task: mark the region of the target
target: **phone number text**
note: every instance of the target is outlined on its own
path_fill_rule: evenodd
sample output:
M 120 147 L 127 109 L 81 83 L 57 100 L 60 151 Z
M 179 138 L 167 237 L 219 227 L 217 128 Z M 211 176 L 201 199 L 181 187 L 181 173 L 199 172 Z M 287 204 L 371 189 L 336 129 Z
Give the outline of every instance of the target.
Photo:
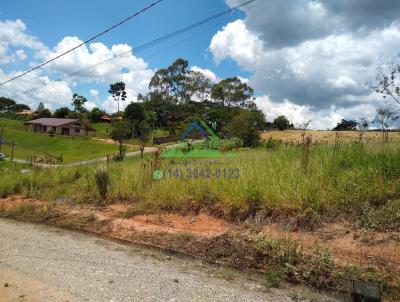
M 231 179 L 240 178 L 240 168 L 217 168 L 213 169 L 207 168 L 168 168 L 163 171 L 163 178 L 185 178 L 189 179 L 200 178 L 208 179 L 206 178 L 227 179 Z

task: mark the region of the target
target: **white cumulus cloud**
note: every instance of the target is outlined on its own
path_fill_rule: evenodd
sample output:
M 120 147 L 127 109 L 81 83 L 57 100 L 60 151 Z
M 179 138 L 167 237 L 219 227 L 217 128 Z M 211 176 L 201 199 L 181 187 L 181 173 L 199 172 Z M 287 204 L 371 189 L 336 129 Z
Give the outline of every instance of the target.
M 357 20 L 358 24 L 351 24 L 348 12 L 341 9 L 339 5 L 334 5 L 327 1 L 315 1 L 301 0 L 294 4 L 289 1 L 267 1 L 269 10 L 266 14 L 275 20 L 272 24 L 270 19 L 266 18 L 262 9 L 246 9 L 247 18 L 230 22 L 215 34 L 210 41 L 209 49 L 217 63 L 228 58 L 235 61 L 242 70 L 250 72 L 249 83 L 262 96 L 257 103 L 271 119 L 276 114 L 285 114 L 306 119 L 313 117 L 315 125 L 319 125 L 322 129 L 329 128 L 343 117 L 355 118 L 366 115 L 370 117 L 375 114 L 375 108 L 381 104 L 381 97 L 371 92 L 367 84 L 375 79 L 376 69 L 380 64 L 399 59 L 400 53 L 400 15 L 392 13 L 386 4 L 378 8 L 369 0 L 358 4 L 351 0 L 347 3 L 341 2 L 342 7 L 358 7 L 359 11 L 370 18 L 374 18 L 372 11 L 376 10 L 376 18 L 383 18 L 379 21 L 365 18 L 363 27 L 361 20 Z M 229 5 L 235 5 L 237 0 L 228 0 Z M 307 27 L 312 27 L 315 32 L 307 32 Z M 292 11 L 292 6 L 301 8 Z M 281 23 L 278 19 L 290 21 Z M 328 29 L 325 24 L 331 24 Z
M 99 91 L 94 89 L 90 89 L 89 91 L 90 95 L 96 98 L 97 98 L 98 94 L 99 96 Z
M 32 49 L 36 50 L 37 57 L 42 57 L 46 55 L 48 49 L 38 38 L 27 33 L 27 27 L 25 23 L 19 19 L 14 20 L 8 20 L 0 21 L 0 40 L 3 44 L 4 42 L 11 46 L 23 46 Z
M 107 90 L 111 83 L 122 81 L 126 84 L 127 98 L 126 102 L 135 101 L 138 93 L 146 93 L 148 89 L 148 84 L 154 72 L 143 59 L 132 54 L 132 46 L 125 44 L 117 44 L 110 47 L 99 41 L 79 48 L 38 70 L 0 87 L 0 94 L 14 98 L 18 101 L 26 103 L 34 108 L 41 102 L 54 109 L 60 106 L 69 106 L 74 92 L 85 95 L 81 87 L 90 87 L 90 83 L 103 84 Z M 28 34 L 26 24 L 19 19 L 0 21 L 0 64 L 6 64 L 21 60 L 29 59 L 32 66 L 34 60 L 44 61 L 54 57 L 83 42 L 77 37 L 65 37 L 52 49 L 43 44 L 37 37 Z M 100 92 L 95 89 L 89 89 L 86 93 L 98 100 L 85 104 L 88 109 L 104 105 L 104 109 L 116 112 L 116 103 L 109 97 L 105 100 L 99 100 Z M 0 80 L 4 81 L 21 73 L 23 70 L 12 71 L 7 73 L 0 68 Z M 28 57 L 23 48 L 33 50 L 34 57 Z M 105 59 L 110 61 L 102 63 Z M 70 76 L 73 72 L 77 74 Z
M 221 80 L 214 72 L 209 69 L 205 68 L 203 68 L 196 66 L 191 67 L 191 69 L 192 71 L 199 72 L 205 75 L 211 82 L 215 83 Z

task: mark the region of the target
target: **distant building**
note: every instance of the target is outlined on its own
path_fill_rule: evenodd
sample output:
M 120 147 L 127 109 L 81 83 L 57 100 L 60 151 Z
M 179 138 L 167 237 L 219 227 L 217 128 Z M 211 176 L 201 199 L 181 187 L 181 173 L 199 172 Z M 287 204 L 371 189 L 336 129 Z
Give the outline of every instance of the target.
M 71 136 L 87 136 L 91 132 L 95 135 L 96 130 L 84 122 L 78 119 L 73 119 L 51 118 L 41 118 L 25 122 L 25 125 L 31 126 L 31 132 L 49 133 L 53 132 L 55 134 Z M 53 129 L 53 131 L 50 130 Z
M 110 123 L 111 121 L 111 116 L 107 114 L 105 114 L 101 117 L 101 121 L 105 123 Z
M 37 114 L 33 111 L 29 110 L 24 109 L 26 110 L 22 110 L 21 112 L 16 112 L 17 115 L 32 116 L 36 115 Z

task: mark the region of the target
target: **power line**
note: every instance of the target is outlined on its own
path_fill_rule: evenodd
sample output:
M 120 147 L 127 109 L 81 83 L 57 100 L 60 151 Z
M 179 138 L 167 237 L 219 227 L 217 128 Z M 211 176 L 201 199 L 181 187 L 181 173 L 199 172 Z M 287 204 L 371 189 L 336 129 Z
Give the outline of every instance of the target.
M 194 38 L 217 25 L 224 23 L 221 21 L 200 31 L 195 34 L 181 40 L 173 44 L 163 48 L 160 50 L 150 55 L 143 57 L 147 60 L 151 58 L 159 55 L 163 53 L 167 50 L 171 49 L 188 41 L 189 40 Z M 50 90 L 57 88 L 57 86 L 62 84 L 62 80 L 66 78 L 77 74 L 83 70 L 78 71 L 73 73 L 65 76 L 64 78 L 60 78 L 55 81 L 57 82 L 52 82 L 43 86 L 35 88 L 21 92 L 23 94 L 30 94 L 35 95 L 35 92 L 41 89 L 46 87 L 50 87 Z M 101 64 L 109 64 L 116 60 L 120 60 L 122 57 L 121 53 L 116 56 L 118 57 L 113 57 L 108 60 L 97 63 L 83 71 L 86 71 L 91 68 L 97 66 Z M 89 82 L 82 85 L 80 83 L 80 87 L 85 87 L 93 84 Z M 94 69 L 88 72 L 93 74 Z M 137 71 L 142 69 L 134 69 L 133 71 Z
M 110 27 L 98 34 L 97 34 L 89 39 L 74 47 L 57 56 L 38 65 L 28 70 L 17 76 L 13 77 L 9 79 L 4 82 L 0 83 L 0 86 L 10 82 L 23 76 L 48 64 L 53 61 L 65 55 L 86 44 L 92 41 L 105 34 L 119 26 L 135 17 L 151 8 L 161 2 L 163 0 L 158 0 L 156 1 L 130 16 L 119 22 Z
M 55 89 L 57 86 L 62 84 L 62 82 L 61 81 L 68 77 L 70 77 L 76 75 L 81 71 L 83 70 L 80 70 L 61 79 L 56 80 L 56 82 L 53 82 L 40 87 L 34 88 L 33 89 L 22 92 L 22 94 L 31 94 L 37 91 L 45 87 L 50 87 L 50 89 Z M 174 44 L 164 48 L 159 51 L 148 56 L 143 57 L 141 57 L 146 59 L 147 60 L 151 58 L 161 54 L 165 51 L 184 43 L 204 32 L 202 31 L 194 35 L 189 37 L 181 40 Z M 98 65 L 103 64 L 109 64 L 115 61 L 114 60 L 118 60 L 122 59 L 122 55 L 118 57 L 114 57 L 106 61 L 101 62 L 86 69 L 89 69 Z M 80 87 L 84 87 L 89 85 L 93 85 L 90 82 L 83 85 L 80 84 Z M 130 71 L 137 71 L 142 69 L 134 69 Z M 204 31 L 209 29 L 212 27 L 207 27 Z M 92 70 L 88 73 L 92 73 L 96 70 Z M 88 70 L 84 70 L 82 71 L 86 71 Z M 211 26 L 214 27 L 215 25 Z
M 105 63 L 109 63 L 120 58 L 122 56 L 132 52 L 132 51 L 137 52 L 145 50 L 154 46 L 160 43 L 175 37 L 200 26 L 213 20 L 228 14 L 250 4 L 260 0 L 249 0 L 236 6 L 213 15 L 202 20 L 185 27 L 143 44 L 137 47 L 127 51 L 122 52 L 111 58 L 104 60 L 92 65 L 68 74 L 55 80 L 55 82 L 25 91 L 23 94 L 27 93 L 31 93 L 40 89 L 46 86 L 58 85 L 58 82 L 70 77 L 77 75 L 83 72 Z

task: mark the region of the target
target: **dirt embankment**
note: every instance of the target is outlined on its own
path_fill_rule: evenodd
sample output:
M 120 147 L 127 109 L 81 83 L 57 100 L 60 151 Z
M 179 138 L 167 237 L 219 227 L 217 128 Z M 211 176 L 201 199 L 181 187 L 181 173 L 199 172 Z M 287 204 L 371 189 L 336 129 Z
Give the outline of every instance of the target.
M 86 230 L 103 235 L 121 239 L 128 240 L 135 234 L 146 233 L 165 233 L 209 238 L 220 236 L 227 233 L 234 233 L 251 236 L 265 236 L 273 238 L 295 240 L 301 243 L 303 248 L 312 248 L 316 246 L 325 247 L 332 251 L 334 259 L 343 264 L 351 264 L 365 266 L 390 264 L 400 271 L 400 232 L 385 232 L 385 233 L 362 229 L 354 229 L 348 224 L 344 223 L 328 224 L 314 232 L 296 231 L 286 230 L 275 223 L 262 226 L 258 226 L 256 230 L 241 225 L 235 224 L 204 214 L 183 216 L 175 214 L 140 215 L 124 219 L 124 214 L 129 210 L 130 204 L 118 203 L 105 206 L 77 205 L 62 203 L 54 206 L 60 217 L 56 219 L 46 219 L 56 224 L 62 224 L 74 223 L 81 227 L 85 225 Z M 48 205 L 46 201 L 38 199 L 15 196 L 0 200 L 0 209 L 11 209 L 23 205 L 35 206 Z
M 0 217 L 4 217 L 41 223 L 88 232 L 101 236 L 142 244 L 178 252 L 195 257 L 239 267 L 255 269 L 264 271 L 266 266 L 277 264 L 281 266 L 288 262 L 290 273 L 285 273 L 284 279 L 291 282 L 307 284 L 326 289 L 341 290 L 348 293 L 351 289 L 351 281 L 355 276 L 345 268 L 356 265 L 369 275 L 372 268 L 379 281 L 389 282 L 385 285 L 393 288 L 396 299 L 400 297 L 400 290 L 398 284 L 400 277 L 400 232 L 381 233 L 372 230 L 356 229 L 345 223 L 328 224 L 313 233 L 299 230 L 288 230 L 276 224 L 258 225 L 250 223 L 235 224 L 204 214 L 183 216 L 174 214 L 141 215 L 125 218 L 131 204 L 119 203 L 103 206 L 96 206 L 85 204 L 79 205 L 65 202 L 51 203 L 42 200 L 15 196 L 0 200 Z M 324 256 L 324 250 L 330 250 L 334 263 Z M 295 263 L 294 267 L 289 263 Z

